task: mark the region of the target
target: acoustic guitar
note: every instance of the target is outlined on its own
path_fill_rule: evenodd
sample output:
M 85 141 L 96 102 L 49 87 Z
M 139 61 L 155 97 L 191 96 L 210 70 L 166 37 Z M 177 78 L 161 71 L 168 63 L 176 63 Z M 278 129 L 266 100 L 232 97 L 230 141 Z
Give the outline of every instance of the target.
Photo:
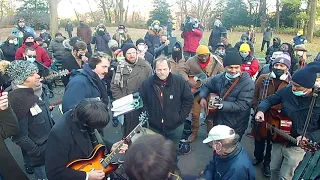
M 140 122 L 124 140 L 124 141 L 117 146 L 114 151 L 107 155 L 104 154 L 105 150 L 105 146 L 101 144 L 97 145 L 93 150 L 91 154 L 88 158 L 82 159 L 78 159 L 71 162 L 67 165 L 67 167 L 78 171 L 90 172 L 94 170 L 102 170 L 106 174 L 110 174 L 116 170 L 119 166 L 121 162 L 114 162 L 113 160 L 115 157 L 119 152 L 124 143 L 128 143 L 134 135 L 138 134 L 146 130 L 142 127 L 147 120 L 148 120 L 146 111 L 140 114 L 139 119 Z
M 59 71 L 51 74 L 47 76 L 42 78 L 43 80 L 47 80 L 52 79 L 57 77 L 66 76 L 71 74 L 71 72 L 70 72 L 66 69 Z
M 275 119 L 266 123 L 267 128 L 269 129 L 272 136 L 273 141 L 276 142 L 282 143 L 286 142 L 290 141 L 289 142 L 306 150 L 312 152 L 314 152 L 320 149 L 320 145 L 314 142 L 315 143 L 313 143 L 309 141 L 305 144 L 301 144 L 297 139 L 291 136 L 292 123 L 291 119 L 282 115 L 279 111 L 272 109 L 270 111 L 271 114 Z
M 196 81 L 196 84 L 192 87 L 191 88 L 191 92 L 194 94 L 198 93 L 200 91 L 201 83 L 202 85 L 201 80 L 207 79 L 207 75 L 204 73 L 198 73 L 200 74 L 193 75 L 189 75 L 188 78 L 189 81 Z

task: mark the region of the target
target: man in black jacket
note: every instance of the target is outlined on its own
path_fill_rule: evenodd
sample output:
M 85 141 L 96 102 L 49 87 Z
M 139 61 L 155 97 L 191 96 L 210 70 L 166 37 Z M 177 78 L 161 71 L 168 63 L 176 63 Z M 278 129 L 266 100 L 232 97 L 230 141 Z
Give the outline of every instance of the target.
M 210 93 L 216 93 L 221 98 L 225 95 L 228 90 L 237 79 L 239 79 L 237 83 L 227 96 L 221 102 L 217 101 L 211 103 L 213 108 L 217 109 L 217 113 L 215 115 L 209 114 L 210 118 L 214 120 L 214 125 L 226 125 L 234 129 L 240 137 L 240 141 L 242 136 L 247 128 L 250 115 L 251 105 L 253 97 L 254 91 L 254 83 L 247 72 L 241 73 L 241 67 L 242 61 L 241 57 L 238 52 L 234 51 L 228 51 L 224 59 L 223 63 L 226 72 L 221 73 L 212 78 L 203 85 L 200 92 L 199 98 L 201 107 L 205 108 L 208 104 L 206 100 Z
M 305 67 L 295 72 L 292 78 L 293 83 L 278 91 L 261 102 L 257 109 L 256 120 L 264 121 L 264 113 L 270 108 L 275 105 L 282 104 L 281 110 L 281 114 L 290 118 L 292 122 L 292 126 L 290 135 L 298 140 L 301 146 L 310 140 L 319 143 L 320 141 L 320 125 L 319 121 L 320 109 L 319 105 L 320 101 L 319 96 L 316 100 L 310 122 L 305 137 L 302 137 L 306 119 L 310 105 L 318 72 L 320 72 L 320 62 L 312 62 Z M 295 170 L 299 163 L 304 158 L 305 151 L 295 144 L 274 142 L 272 146 L 272 155 L 270 167 L 271 171 L 271 179 L 292 179 Z
M 100 180 L 105 179 L 105 173 L 100 169 L 95 169 L 89 172 L 79 171 L 66 167 L 72 160 L 87 158 L 93 150 L 95 146 L 101 143 L 98 136 L 99 133 L 95 133 L 95 129 L 102 129 L 108 124 L 109 120 L 108 114 L 109 114 L 107 106 L 102 102 L 94 98 L 90 98 L 82 101 L 73 109 L 65 113 L 62 118 L 52 129 L 49 135 L 46 150 L 45 162 L 48 179 L 53 180 Z M 106 147 L 106 152 L 112 152 L 122 141 L 112 144 L 108 142 L 104 142 Z M 120 153 L 124 153 L 128 147 L 125 143 L 121 148 Z
M 144 107 L 147 111 L 149 115 L 149 119 L 150 127 L 156 131 L 162 134 L 167 138 L 170 138 L 171 132 L 183 123 L 189 114 L 193 104 L 193 96 L 190 88 L 187 82 L 179 75 L 173 74 L 171 73 L 170 64 L 168 59 L 164 57 L 160 57 L 154 61 L 154 67 L 155 75 L 152 76 L 145 80 L 139 90 L 144 103 Z

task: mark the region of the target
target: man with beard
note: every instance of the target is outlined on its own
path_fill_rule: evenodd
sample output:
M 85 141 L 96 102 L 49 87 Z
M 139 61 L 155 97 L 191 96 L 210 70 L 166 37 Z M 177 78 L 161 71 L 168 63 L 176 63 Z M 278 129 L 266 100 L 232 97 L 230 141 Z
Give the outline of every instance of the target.
M 15 60 L 6 66 L 6 73 L 12 80 L 12 90 L 9 94 L 9 102 L 18 119 L 20 130 L 18 134 L 12 137 L 14 142 L 21 147 L 25 162 L 31 166 L 37 179 L 46 179 L 45 167 L 44 166 L 45 160 L 44 158 L 47 139 L 49 133 L 54 124 L 53 119 L 52 121 L 49 105 L 49 100 L 45 94 L 40 80 L 40 76 L 37 74 L 38 70 L 37 66 L 32 62 L 21 60 Z
M 33 35 L 35 37 L 36 35 L 34 29 L 30 27 L 25 25 L 25 20 L 22 18 L 20 18 L 17 22 L 17 28 L 13 29 L 11 33 L 17 37 L 18 39 L 18 47 L 20 47 L 23 43 L 24 42 L 23 38 L 25 34 L 25 33 L 29 33 Z
M 108 103 L 108 98 L 106 86 L 105 82 L 102 79 L 107 75 L 110 64 L 111 58 L 107 54 L 100 52 L 95 52 L 91 57 L 88 62 L 83 64 L 83 68 L 77 71 L 71 76 L 70 81 L 67 86 L 64 94 L 63 98 L 62 110 L 64 113 L 72 109 L 83 100 L 86 98 L 98 98 L 107 105 Z
M 111 84 L 111 89 L 114 99 L 119 99 L 125 96 L 133 93 L 138 91 L 138 90 L 142 84 L 142 82 L 152 75 L 152 69 L 150 65 L 146 61 L 142 59 L 137 57 L 137 50 L 134 44 L 130 43 L 126 43 L 122 46 L 122 50 L 125 57 L 125 61 L 119 61 L 118 65 Z M 139 111 L 134 111 L 124 115 L 124 131 L 123 136 L 126 137 L 134 128 L 138 123 Z
M 27 47 L 31 47 L 35 49 L 36 51 L 36 61 L 37 61 L 43 64 L 44 66 L 49 67 L 50 67 L 51 63 L 50 57 L 49 56 L 45 49 L 44 49 L 38 45 L 38 44 L 34 42 L 34 37 L 33 35 L 29 33 L 25 33 L 23 38 L 24 40 L 22 45 L 17 51 L 15 55 L 15 59 L 22 59 L 23 57 L 24 52 Z
M 290 78 L 289 70 L 291 65 L 291 61 L 289 56 L 281 56 L 272 61 L 272 67 L 271 72 L 267 74 L 263 74 L 256 80 L 254 94 L 252 104 L 253 109 L 256 110 L 259 102 L 263 100 L 267 97 L 273 94 L 277 91 L 285 87 L 289 84 Z M 267 177 L 271 176 L 270 168 L 271 156 L 271 151 L 272 145 L 270 136 L 265 137 L 261 137 L 260 135 L 264 130 L 268 132 L 263 132 L 264 133 L 270 133 L 266 129 L 262 128 L 261 129 L 262 125 L 258 126 L 258 124 L 254 124 L 253 130 L 257 130 L 261 132 L 254 132 L 255 136 L 255 146 L 254 153 L 255 159 L 252 163 L 253 165 L 257 165 L 263 162 L 262 173 Z M 281 106 L 279 105 L 277 106 L 273 106 L 272 109 L 279 110 Z M 266 112 L 269 114 L 270 118 L 270 112 Z

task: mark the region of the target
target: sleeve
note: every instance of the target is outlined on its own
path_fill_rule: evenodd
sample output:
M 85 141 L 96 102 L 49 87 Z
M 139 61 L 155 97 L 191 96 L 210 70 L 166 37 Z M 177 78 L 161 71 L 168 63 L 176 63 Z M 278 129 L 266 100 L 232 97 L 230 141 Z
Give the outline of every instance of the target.
M 41 58 L 43 63 L 46 67 L 50 67 L 51 63 L 50 57 L 49 56 L 47 52 L 42 48 L 43 52 Z
M 257 108 L 260 95 L 261 84 L 264 78 L 263 76 L 260 76 L 257 80 L 255 84 L 254 93 L 253 99 L 252 101 L 252 105 L 253 109 L 256 109 Z
M 200 37 L 202 37 L 203 33 L 200 29 L 194 29 L 193 33 L 197 36 Z
M 282 103 L 282 96 L 285 96 L 285 92 L 287 88 L 288 87 L 286 87 L 279 90 L 273 94 L 269 96 L 258 105 L 257 110 L 258 111 L 266 112 L 268 109 L 275 105 L 277 105 L 281 103 Z
M 96 35 L 94 34 L 91 41 L 91 44 L 95 44 L 96 42 Z
M 45 168 L 48 179 L 53 180 L 60 180 L 64 179 L 73 180 L 85 180 L 87 176 L 87 173 L 82 171 L 77 171 L 70 168 L 67 168 L 66 165 L 71 162 L 68 162 L 68 154 L 70 153 L 69 144 L 65 144 L 63 139 L 58 138 L 58 137 L 55 132 L 51 131 L 50 135 L 49 133 L 48 141 L 46 145 L 45 160 Z
M 189 86 L 189 85 L 187 81 L 184 81 L 181 77 L 182 91 L 183 89 L 181 100 L 181 108 L 179 113 L 182 120 L 185 120 L 188 116 L 193 105 L 194 97 Z
M 5 139 L 11 136 L 16 135 L 19 131 L 19 124 L 16 116 L 10 106 L 5 110 L 0 110 L 0 118 L 1 116 L 0 123 L 0 135 L 1 135 L 3 139 Z
M 216 170 L 214 169 L 216 169 L 215 164 L 216 164 L 214 160 L 215 159 L 211 160 L 207 166 L 206 167 L 203 173 L 200 177 L 201 178 L 203 178 L 207 180 L 213 180 L 214 178 L 214 174 Z
M 110 42 L 108 41 L 111 40 L 110 34 L 108 33 L 106 33 L 105 40 L 106 42 Z
M 209 80 L 202 85 L 199 96 L 199 100 L 202 100 L 200 99 L 204 98 L 206 99 L 209 95 L 209 94 L 214 92 L 218 92 L 218 88 L 217 90 L 215 86 L 218 77 L 211 77 L 213 78 L 209 78 L 211 79 Z
M 30 139 L 28 129 L 28 121 L 29 123 L 28 115 L 25 116 L 27 117 L 25 117 L 20 120 L 19 121 L 19 129 L 20 129 L 19 133 L 15 136 L 13 136 L 13 142 L 14 142 L 18 145 L 29 155 L 38 157 L 43 153 L 44 149 L 42 146 L 42 148 L 38 146 L 35 142 Z
M 163 44 L 159 45 L 161 46 L 155 47 L 154 48 L 154 53 L 157 54 L 161 52 L 166 46 Z
M 152 47 L 152 43 L 150 41 L 150 36 L 148 32 L 145 34 L 145 35 L 144 39 L 146 43 L 149 48 Z
M 53 58 L 53 44 L 55 43 L 51 42 L 48 48 L 48 54 L 50 58 Z
M 178 74 L 182 76 L 184 80 L 188 81 L 188 76 L 187 71 L 188 73 L 187 66 L 187 65 L 184 59 L 182 61 L 181 59 L 178 63 Z
M 24 58 L 23 57 L 23 53 L 24 49 L 21 47 L 16 51 L 15 56 L 15 58 L 16 60 Z
M 246 71 L 250 74 L 251 78 L 253 76 L 258 72 L 259 68 L 259 64 L 258 60 L 254 59 L 251 63 L 251 64 L 248 71 Z
M 233 102 L 227 101 L 223 101 L 223 108 L 220 110 L 223 112 L 237 113 L 238 112 L 246 111 L 251 108 L 254 91 L 254 86 L 253 82 L 249 82 L 251 83 L 245 85 L 240 91 L 235 101 Z
M 5 56 L 15 56 L 16 52 L 15 50 L 15 46 L 11 44 L 7 45 L 9 46 L 2 46 L 1 48 Z
M 66 90 L 62 99 L 62 110 L 64 113 L 73 108 L 78 104 L 84 99 L 86 98 L 85 93 L 83 90 L 85 89 L 86 85 L 84 82 L 80 81 L 70 81 L 67 86 L 66 89 Z

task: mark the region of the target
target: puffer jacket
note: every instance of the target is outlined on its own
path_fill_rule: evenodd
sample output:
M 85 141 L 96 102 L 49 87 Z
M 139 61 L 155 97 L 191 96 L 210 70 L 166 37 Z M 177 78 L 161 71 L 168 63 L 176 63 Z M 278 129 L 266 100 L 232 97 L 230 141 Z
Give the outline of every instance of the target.
M 243 59 L 243 64 L 241 66 L 241 71 L 244 72 L 248 72 L 251 77 L 255 75 L 258 72 L 259 68 L 259 61 L 253 57 L 251 56 L 249 56 Z
M 48 53 L 51 59 L 52 58 L 53 58 L 61 60 L 65 57 L 65 48 L 63 44 L 64 38 L 58 39 L 60 38 L 57 38 L 53 39 L 48 48 Z
M 214 124 L 217 125 L 221 124 L 226 125 L 232 128 L 241 136 L 247 128 L 248 124 L 254 91 L 254 83 L 248 73 L 244 72 L 241 76 L 240 80 L 236 85 L 231 91 L 229 95 L 222 101 L 223 108 L 218 110 L 214 118 Z M 225 72 L 219 74 L 208 81 L 203 85 L 200 92 L 199 99 L 208 97 L 210 93 L 216 93 L 222 98 L 234 81 L 228 80 L 225 76 Z
M 109 33 L 107 32 L 103 33 L 105 34 L 99 34 L 97 31 L 93 36 L 91 43 L 91 44 L 95 44 L 95 51 L 99 51 L 109 54 L 111 56 L 112 54 L 109 48 L 108 43 L 111 38 Z

